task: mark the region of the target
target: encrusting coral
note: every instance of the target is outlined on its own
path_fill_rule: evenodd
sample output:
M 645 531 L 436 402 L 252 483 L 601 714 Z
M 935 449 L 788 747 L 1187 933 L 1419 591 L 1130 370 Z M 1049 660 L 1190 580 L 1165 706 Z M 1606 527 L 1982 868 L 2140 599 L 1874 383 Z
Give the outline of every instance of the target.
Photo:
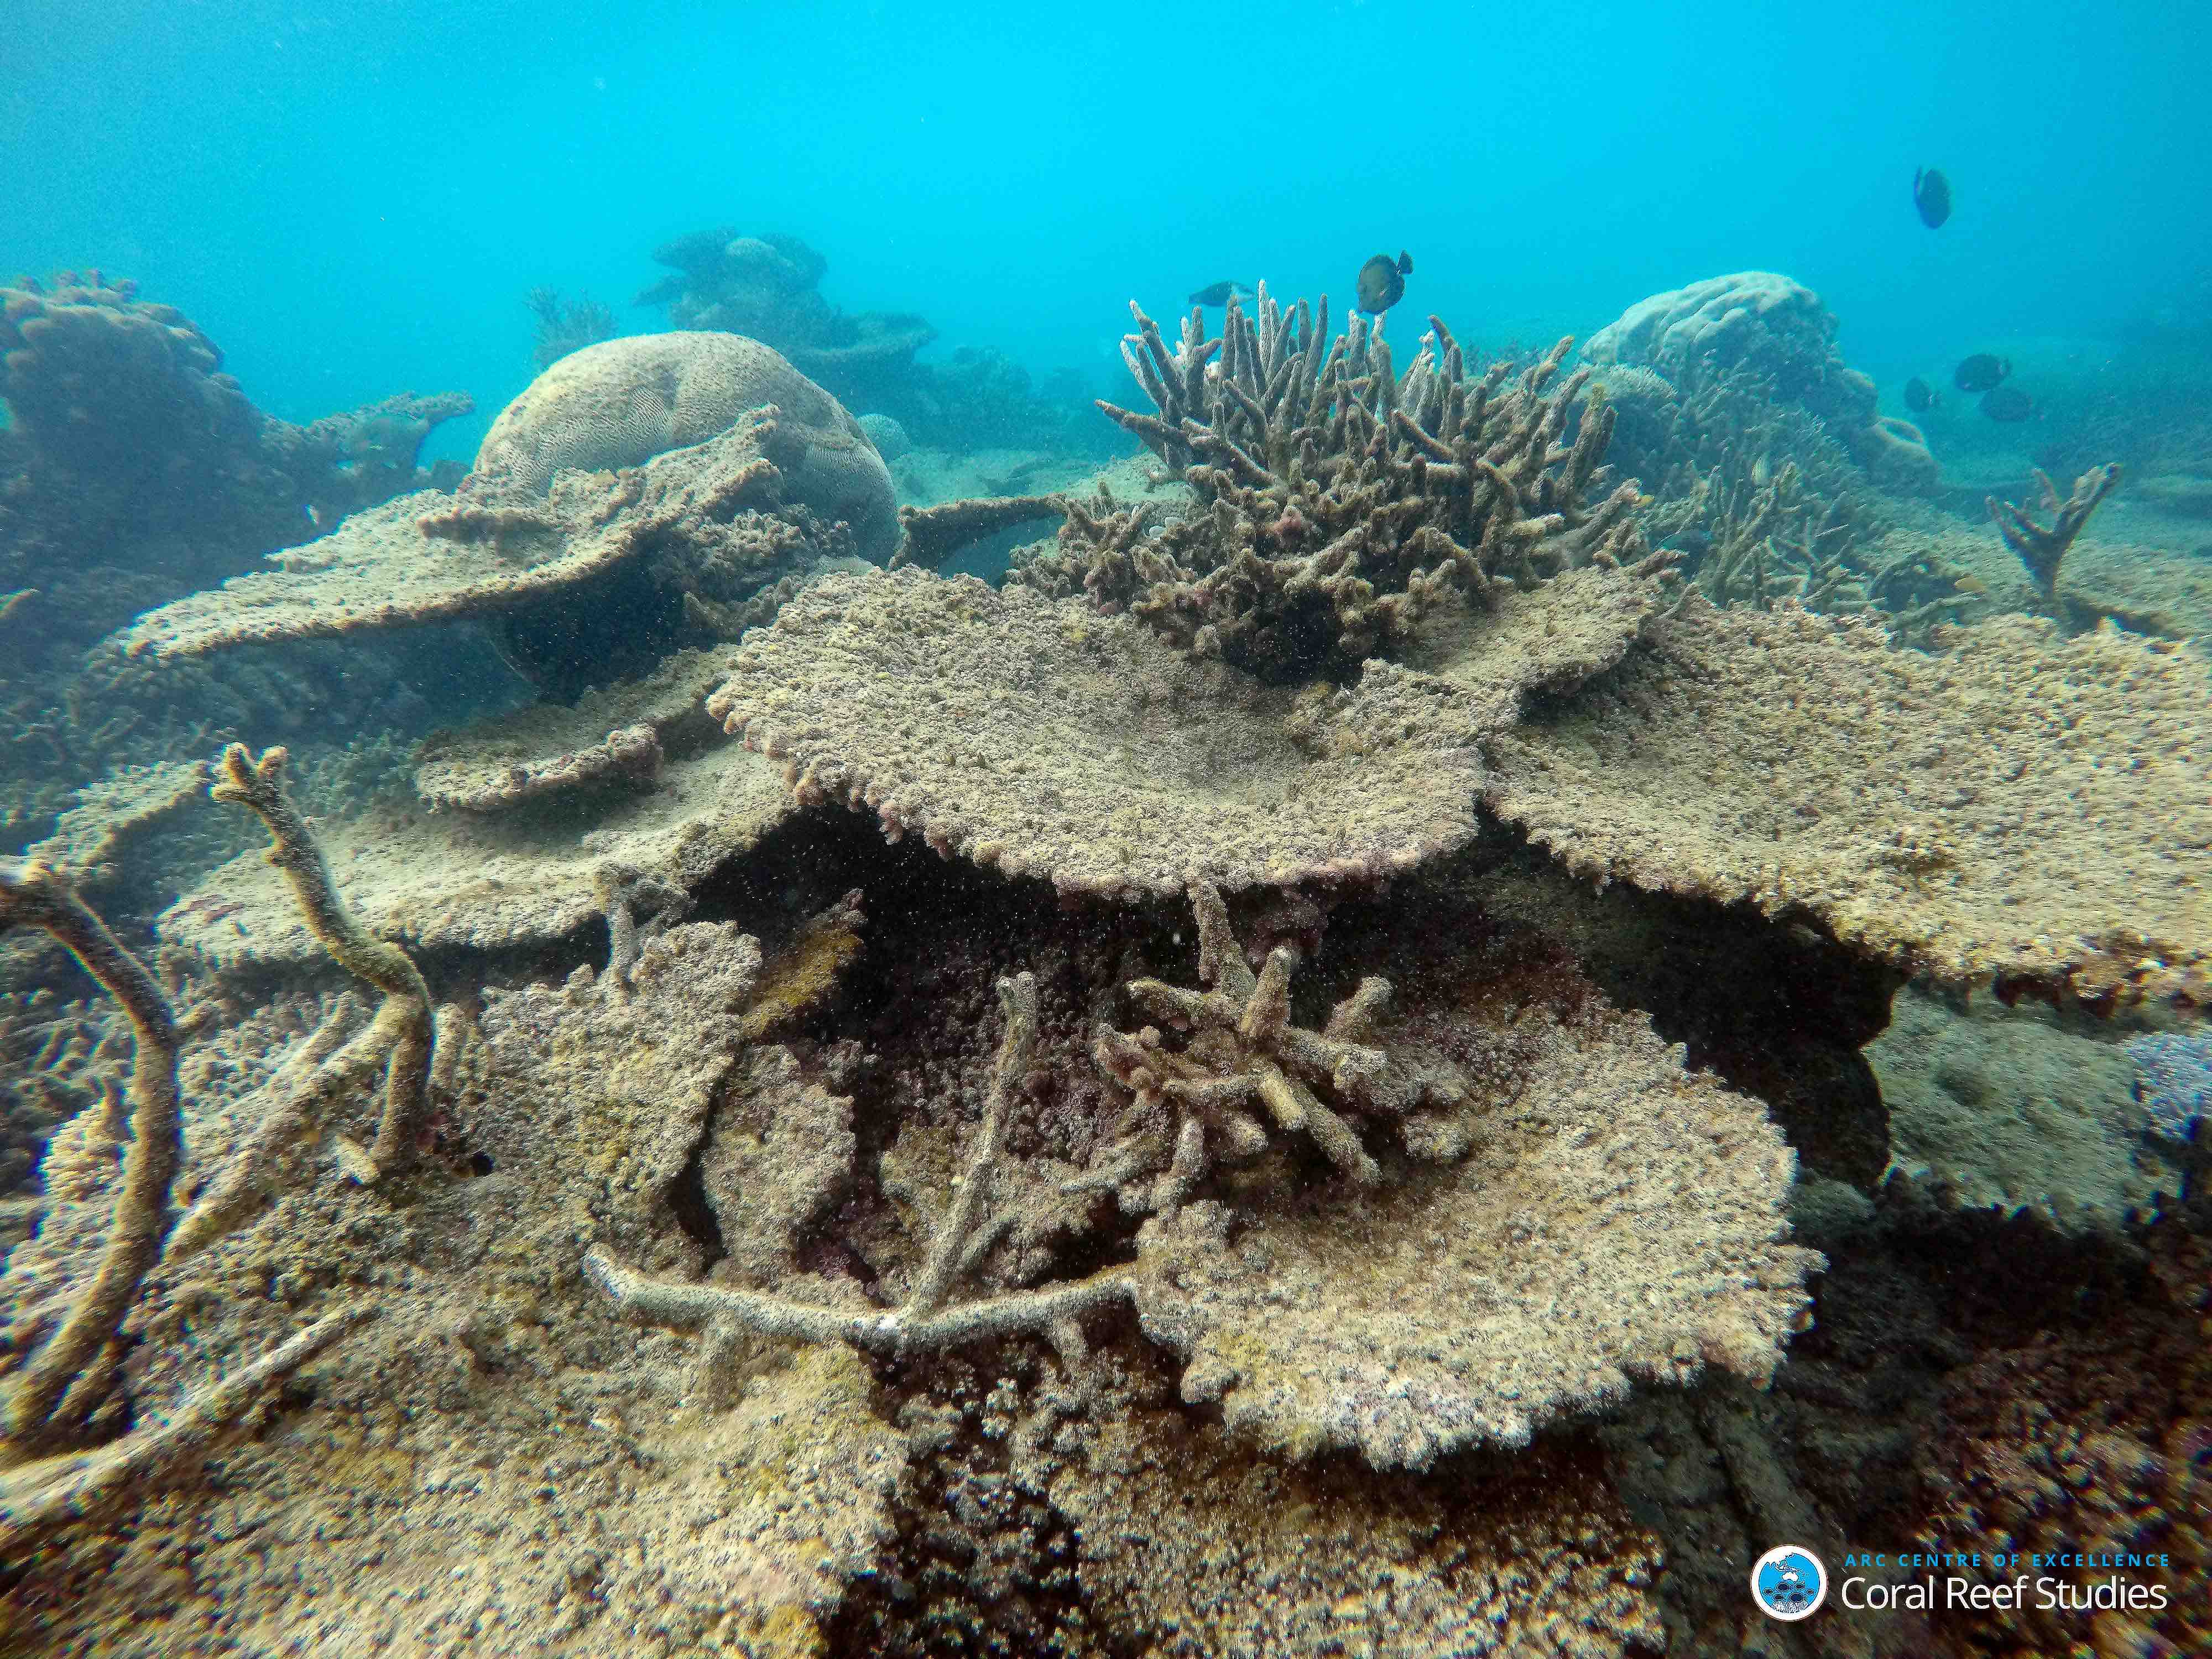
M 1057 555 L 1024 566 L 1019 579 L 1055 592 L 1086 591 L 1101 608 L 1132 611 L 1179 646 L 1279 680 L 1344 672 L 1397 641 L 1448 591 L 1480 599 L 1495 583 L 1526 585 L 1592 563 L 1660 576 L 1672 556 L 1647 556 L 1632 520 L 1638 496 L 1631 484 L 1589 501 L 1613 424 L 1602 409 L 1588 413 L 1571 444 L 1565 439 L 1588 373 L 1577 370 L 1551 391 L 1571 343 L 1565 340 L 1510 384 L 1505 362 L 1472 380 L 1458 343 L 1435 317 L 1419 353 L 1401 377 L 1377 325 L 1354 315 L 1341 337 L 1328 337 L 1328 306 L 1280 307 L 1261 285 L 1255 317 L 1232 301 L 1220 337 L 1206 338 L 1202 311 L 1186 319 L 1180 347 L 1170 354 L 1156 324 L 1132 302 L 1139 331 L 1124 338 L 1123 358 L 1158 410 L 1149 415 L 1100 404 L 1196 490 L 1200 509 L 1146 536 L 1126 514 L 1096 514 L 1072 501 Z

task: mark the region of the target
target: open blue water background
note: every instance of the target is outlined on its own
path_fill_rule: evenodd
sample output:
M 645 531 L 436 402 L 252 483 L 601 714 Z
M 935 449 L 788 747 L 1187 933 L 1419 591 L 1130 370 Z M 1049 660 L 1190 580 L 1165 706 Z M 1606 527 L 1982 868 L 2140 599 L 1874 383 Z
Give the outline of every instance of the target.
M 1133 295 L 1159 315 L 1221 276 L 1344 300 L 1365 256 L 1409 248 L 1418 266 L 1394 335 L 1410 340 L 1430 309 L 1483 343 L 1594 330 L 1645 293 L 1747 266 L 1784 270 L 1818 289 L 1843 321 L 1844 353 L 1885 386 L 1980 348 L 2087 353 L 2147 319 L 2201 325 L 2212 310 L 2211 8 L 2170 4 L 1597 5 L 1513 8 L 1398 3 L 1267 6 L 552 5 L 504 0 L 137 0 L 106 6 L 10 0 L 0 36 L 0 264 L 12 272 L 94 264 L 191 314 L 264 409 L 301 420 L 402 389 L 471 391 L 481 413 L 440 434 L 459 454 L 532 372 L 525 293 L 540 283 L 613 301 L 624 332 L 660 326 L 659 313 L 629 307 L 661 239 L 714 222 L 799 234 L 828 256 L 827 297 L 847 309 L 919 310 L 939 326 L 939 345 L 992 344 L 1040 371 L 1072 364 L 1118 392 L 1114 347 Z M 1909 201 L 1917 163 L 1949 173 L 1958 210 L 1942 231 L 1923 229 Z

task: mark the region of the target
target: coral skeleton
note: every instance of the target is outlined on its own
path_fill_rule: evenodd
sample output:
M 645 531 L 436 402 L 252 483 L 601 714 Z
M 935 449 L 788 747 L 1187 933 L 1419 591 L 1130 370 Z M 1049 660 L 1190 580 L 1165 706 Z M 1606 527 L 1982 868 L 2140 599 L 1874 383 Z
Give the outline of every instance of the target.
M 1299 954 L 1289 945 L 1275 947 L 1255 975 L 1232 933 L 1220 891 L 1209 882 L 1193 882 L 1188 890 L 1200 936 L 1200 976 L 1211 988 L 1195 992 L 1146 977 L 1127 984 L 1127 995 L 1140 1010 L 1190 1035 L 1182 1051 L 1170 1049 L 1158 1027 L 1100 1033 L 1092 1052 L 1097 1066 L 1134 1095 L 1120 1134 L 1092 1171 L 1064 1185 L 1066 1191 L 1118 1189 L 1131 1210 L 1170 1212 L 1186 1202 L 1218 1159 L 1255 1157 L 1271 1144 L 1259 1112 L 1283 1133 L 1306 1134 L 1341 1172 L 1363 1187 L 1378 1182 L 1382 1174 L 1351 1122 L 1316 1091 L 1325 1089 L 1355 1115 L 1397 1118 L 1426 1109 L 1451 1109 L 1465 1101 L 1464 1085 L 1442 1070 L 1409 1067 L 1370 1042 L 1392 993 L 1389 981 L 1371 975 L 1338 1004 L 1320 1032 L 1295 1024 L 1290 1018 L 1289 982 Z
M 370 1182 L 411 1167 L 427 1114 L 435 1031 L 428 985 L 404 951 L 369 934 L 338 894 L 319 845 L 283 788 L 287 750 L 276 746 L 257 757 L 235 743 L 221 757 L 222 779 L 210 791 L 216 799 L 244 805 L 261 818 L 272 840 L 264 859 L 284 875 L 314 938 L 342 969 L 381 993 L 382 1000 L 368 1027 L 349 1038 L 343 1036 L 350 1006 L 335 1011 L 266 1091 L 271 1103 L 251 1137 L 179 1224 L 173 1249 L 180 1259 L 203 1249 L 241 1224 L 269 1196 L 285 1155 L 313 1129 L 326 1105 L 383 1066 L 385 1081 L 382 1111 L 374 1142 L 363 1157 L 349 1160 L 356 1178 Z
M 2054 516 L 2049 528 L 2039 525 L 2021 508 L 1992 496 L 1985 498 L 1986 508 L 2007 544 L 2025 566 L 2046 607 L 2055 604 L 2059 567 L 2094 511 L 2121 482 L 2121 469 L 2118 463 L 2109 463 L 2077 477 L 2069 495 L 2062 501 L 2049 475 L 2036 469 L 2043 509 Z
M 1102 608 L 1132 610 L 1182 647 L 1279 679 L 1304 678 L 1320 668 L 1341 672 L 1403 637 L 1443 593 L 1459 589 L 1480 599 L 1496 581 L 1527 586 L 1591 563 L 1662 574 L 1672 556 L 1648 556 L 1632 518 L 1640 496 L 1626 483 L 1591 504 L 1613 419 L 1604 407 L 1587 410 L 1571 441 L 1566 436 L 1589 372 L 1577 369 L 1553 389 L 1572 341 L 1565 339 L 1516 379 L 1504 362 L 1473 378 L 1460 345 L 1437 318 L 1402 377 L 1378 326 L 1356 315 L 1332 342 L 1327 306 L 1282 307 L 1261 287 L 1255 315 L 1231 304 L 1220 337 L 1206 338 L 1203 311 L 1194 309 L 1172 353 L 1154 321 L 1132 302 L 1138 331 L 1124 339 L 1122 356 L 1158 412 L 1099 407 L 1180 474 L 1197 494 L 1200 510 L 1140 539 L 1125 513 L 1070 513 L 1058 556 L 1034 562 L 1022 574 L 1041 586 L 1086 590 Z
M 623 1310 L 675 1328 L 714 1328 L 719 1321 L 776 1337 L 823 1344 L 840 1342 L 880 1354 L 895 1355 L 945 1348 L 992 1337 L 1037 1334 L 1050 1341 L 1072 1370 L 1082 1365 L 1085 1350 L 1078 1322 L 1083 1316 L 1131 1297 L 1134 1282 L 1127 1273 L 1109 1270 L 1081 1280 L 963 1302 L 951 1300 L 954 1288 L 1006 1235 L 1018 1218 L 1010 1210 L 991 1208 L 994 1176 L 1006 1156 L 1012 1094 L 1032 1066 L 1036 1037 L 1037 994 L 1034 975 L 1024 973 L 999 981 L 997 989 L 1006 1025 L 974 1151 L 951 1203 L 933 1230 L 928 1254 L 905 1301 L 893 1310 L 837 1308 L 738 1287 L 655 1279 L 625 1267 L 598 1245 L 583 1260 L 584 1273 Z
M 179 1036 L 168 1004 L 151 976 L 76 894 L 66 874 L 37 860 L 0 860 L 0 933 L 21 925 L 41 928 L 68 950 L 124 1009 L 135 1038 L 128 1093 L 131 1138 L 99 1266 L 60 1322 L 21 1367 L 7 1394 L 0 1459 L 0 1549 L 14 1550 L 52 1525 L 96 1513 L 196 1453 L 237 1419 L 265 1389 L 331 1346 L 373 1311 L 358 1306 L 329 1316 L 228 1376 L 204 1386 L 164 1419 L 94 1451 L 78 1452 L 119 1382 L 124 1321 L 145 1277 L 163 1258 L 169 1231 L 169 1194 L 182 1157 L 182 1105 L 177 1073 Z
M 121 1006 L 131 1024 L 136 1046 L 126 1096 L 131 1115 L 131 1139 L 103 1256 L 92 1283 L 13 1384 L 6 1404 L 6 1428 L 11 1441 L 26 1444 L 60 1437 L 86 1419 L 114 1383 L 115 1348 L 121 1323 L 145 1274 L 161 1258 L 168 1229 L 168 1197 L 182 1155 L 181 1111 L 176 1073 L 178 1038 L 167 1002 L 149 974 L 83 902 L 64 873 L 40 861 L 0 860 L 0 933 L 22 924 L 42 928 L 65 947 Z

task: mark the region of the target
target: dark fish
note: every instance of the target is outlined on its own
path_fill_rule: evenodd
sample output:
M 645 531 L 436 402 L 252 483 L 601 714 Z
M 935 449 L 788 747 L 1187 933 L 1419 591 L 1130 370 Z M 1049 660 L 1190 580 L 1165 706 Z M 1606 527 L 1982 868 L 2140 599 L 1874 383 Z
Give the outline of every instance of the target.
M 1402 251 L 1395 264 L 1385 255 L 1377 254 L 1360 268 L 1356 283 L 1357 309 L 1377 316 L 1402 299 L 1405 276 L 1411 274 L 1413 268 L 1409 254 Z
M 1940 228 L 1946 222 L 1952 210 L 1951 191 L 1945 175 L 1937 168 L 1916 169 L 1913 192 L 1914 204 L 1923 222 L 1930 229 Z
M 1904 401 L 1909 410 L 1916 414 L 1923 413 L 1939 406 L 1942 401 L 1940 394 L 1933 390 L 1925 380 L 1918 377 L 1913 377 L 1907 381 L 1903 389 Z
M 2012 368 L 2010 361 L 1984 353 L 1971 356 L 1958 365 L 1954 374 L 1954 384 L 1960 391 L 1972 393 L 1986 392 L 1996 386 L 2010 374 Z
M 2009 423 L 2027 421 L 2036 413 L 2036 407 L 2033 398 L 2014 387 L 1999 386 L 1990 391 L 1981 398 L 1980 407 L 1984 416 L 1997 422 Z
M 1252 297 L 1252 294 L 1240 284 L 1226 281 L 1213 283 L 1190 295 L 1188 302 L 1195 306 L 1219 307 L 1225 307 L 1233 301 L 1249 301 Z

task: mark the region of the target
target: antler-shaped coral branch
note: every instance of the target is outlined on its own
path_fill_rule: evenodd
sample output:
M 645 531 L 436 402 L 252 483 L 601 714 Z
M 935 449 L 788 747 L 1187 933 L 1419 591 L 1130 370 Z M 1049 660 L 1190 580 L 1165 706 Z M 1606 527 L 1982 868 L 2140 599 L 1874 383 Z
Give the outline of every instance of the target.
M 83 902 L 64 873 L 40 860 L 0 860 L 0 933 L 16 924 L 41 927 L 70 951 L 123 1008 L 132 1027 L 136 1046 L 128 1091 L 132 1134 L 102 1261 L 92 1283 L 26 1370 L 7 1401 L 6 1427 L 10 1437 L 21 1442 L 50 1437 L 90 1415 L 112 1377 L 112 1365 L 95 1363 L 110 1349 L 143 1277 L 161 1258 L 167 1231 L 168 1195 L 182 1157 L 181 1115 L 176 1073 L 178 1041 L 169 1007 L 149 974 Z
M 2033 522 L 2022 509 L 1990 495 L 1984 503 L 2008 546 L 2014 552 L 2034 581 L 2046 605 L 2055 602 L 2057 578 L 2062 561 L 2092 514 L 2121 480 L 2120 465 L 2110 463 L 2079 476 L 2069 497 L 2062 503 L 2049 476 L 2038 468 L 2034 475 L 2040 485 L 2043 508 L 2055 514 L 2054 525 L 2048 530 Z
M 368 933 L 339 896 L 323 853 L 283 787 L 287 750 L 276 746 L 257 757 L 235 743 L 221 757 L 222 779 L 210 791 L 216 799 L 245 805 L 262 818 L 272 838 L 267 860 L 287 875 L 311 933 L 343 969 L 383 993 L 383 1000 L 368 1029 L 337 1046 L 350 1007 L 336 1012 L 310 1039 L 303 1052 L 313 1068 L 301 1082 L 292 1082 L 302 1067 L 288 1065 L 269 1092 L 276 1097 L 252 1136 L 179 1225 L 173 1248 L 180 1258 L 202 1249 L 239 1225 L 273 1188 L 282 1155 L 311 1130 L 325 1104 L 384 1065 L 386 1100 L 364 1180 L 402 1171 L 415 1160 L 418 1134 L 428 1114 L 428 1081 L 436 1033 L 427 983 L 404 951 Z
M 596 1245 L 583 1260 L 585 1274 L 625 1311 L 671 1328 L 692 1330 L 725 1318 L 771 1336 L 822 1343 L 839 1342 L 886 1355 L 949 1347 L 976 1339 L 1024 1334 L 1043 1334 L 1073 1367 L 1080 1363 L 1084 1346 L 1075 1322 L 1080 1316 L 1133 1296 L 1133 1281 L 1127 1274 L 1108 1271 L 1082 1280 L 957 1304 L 950 1301 L 952 1288 L 1005 1233 L 1015 1218 L 989 1212 L 994 1175 L 1005 1152 L 1011 1096 L 1033 1060 L 1038 1013 L 1035 977 L 1027 972 L 997 981 L 1006 1024 L 982 1123 L 957 1195 L 934 1229 L 927 1256 L 906 1303 L 894 1310 L 843 1310 L 737 1287 L 657 1279 L 624 1267 Z

